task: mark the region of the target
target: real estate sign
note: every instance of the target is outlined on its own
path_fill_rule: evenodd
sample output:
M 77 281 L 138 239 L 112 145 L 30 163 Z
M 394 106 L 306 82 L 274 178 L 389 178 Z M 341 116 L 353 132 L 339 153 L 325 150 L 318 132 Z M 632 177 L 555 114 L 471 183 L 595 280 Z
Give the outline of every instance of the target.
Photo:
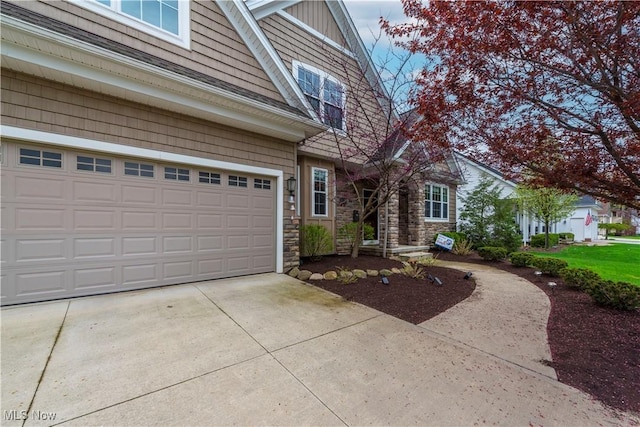
M 454 243 L 454 239 L 441 234 L 438 234 L 437 238 L 435 243 L 436 245 L 448 250 L 452 250 Z

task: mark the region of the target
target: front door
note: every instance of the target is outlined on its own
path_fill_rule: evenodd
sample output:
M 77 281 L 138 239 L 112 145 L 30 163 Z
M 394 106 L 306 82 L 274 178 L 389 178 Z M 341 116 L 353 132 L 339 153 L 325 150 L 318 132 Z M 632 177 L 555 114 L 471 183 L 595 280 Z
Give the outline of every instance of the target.
M 378 226 L 379 228 L 378 211 L 376 208 L 376 211 L 371 214 L 366 218 L 365 217 L 364 223 L 373 227 L 374 233 L 373 240 L 364 240 L 363 244 L 364 243 L 377 243 L 379 239 Z M 363 192 L 364 200 L 363 200 L 365 207 L 373 196 L 374 198 L 374 191 L 372 190 L 364 189 Z M 377 205 L 377 196 L 374 201 Z

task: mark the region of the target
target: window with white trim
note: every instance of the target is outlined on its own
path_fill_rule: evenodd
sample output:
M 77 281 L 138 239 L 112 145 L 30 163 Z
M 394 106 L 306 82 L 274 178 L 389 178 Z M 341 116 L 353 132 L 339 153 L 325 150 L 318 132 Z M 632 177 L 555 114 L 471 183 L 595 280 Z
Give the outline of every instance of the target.
M 339 80 L 325 72 L 307 64 L 303 64 L 297 61 L 293 61 L 293 72 L 296 77 L 301 89 L 309 102 L 323 122 L 335 129 L 341 130 L 345 131 L 345 89 L 343 84 Z
M 77 161 L 76 169 L 82 171 L 97 172 L 102 173 L 106 173 L 110 174 L 112 171 L 112 161 L 108 159 L 77 155 L 76 157 Z
M 190 2 L 181 0 L 68 0 L 74 3 L 129 26 L 189 49 L 190 41 Z
M 147 177 L 154 178 L 154 166 L 151 164 L 146 164 L 134 162 L 124 162 L 124 175 L 134 176 Z
M 314 216 L 328 216 L 328 170 L 319 168 L 312 168 L 313 185 L 312 190 L 312 212 Z
M 445 186 L 433 184 L 425 184 L 425 218 L 435 220 L 447 220 L 449 213 L 449 188 Z
M 199 174 L 199 182 L 202 183 L 212 184 L 217 185 L 221 184 L 221 175 L 218 173 L 216 173 L 200 171 Z
M 165 175 L 165 179 L 169 180 L 184 181 L 188 182 L 190 179 L 190 170 L 181 168 L 169 167 L 165 167 L 164 170 Z
M 41 150 L 37 150 L 26 148 L 20 148 L 19 153 L 19 160 L 20 164 L 57 168 L 62 168 L 62 153 Z

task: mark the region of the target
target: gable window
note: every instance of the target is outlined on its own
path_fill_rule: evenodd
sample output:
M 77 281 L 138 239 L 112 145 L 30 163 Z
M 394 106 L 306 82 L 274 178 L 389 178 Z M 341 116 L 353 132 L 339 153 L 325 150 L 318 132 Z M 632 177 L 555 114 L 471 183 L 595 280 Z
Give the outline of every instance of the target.
M 97 158 L 87 156 L 83 156 L 77 155 L 77 170 L 105 173 L 111 173 L 112 169 L 112 164 L 111 160 L 107 159 Z
M 442 220 L 448 220 L 449 202 L 449 190 L 446 186 L 427 184 L 425 187 L 425 219 Z
M 312 211 L 314 216 L 328 216 L 328 169 L 312 168 L 313 183 L 312 192 Z
M 24 148 L 20 148 L 20 164 L 32 165 L 39 166 L 57 168 L 62 168 L 62 153 L 36 150 Z
M 72 2 L 122 23 L 184 47 L 189 48 L 190 2 L 181 0 L 69 0 Z
M 344 108 L 345 102 L 345 91 L 344 87 L 339 80 L 325 72 L 311 66 L 294 61 L 293 64 L 293 72 L 296 77 L 301 89 L 309 102 L 323 122 L 335 129 L 341 130 L 345 130 Z

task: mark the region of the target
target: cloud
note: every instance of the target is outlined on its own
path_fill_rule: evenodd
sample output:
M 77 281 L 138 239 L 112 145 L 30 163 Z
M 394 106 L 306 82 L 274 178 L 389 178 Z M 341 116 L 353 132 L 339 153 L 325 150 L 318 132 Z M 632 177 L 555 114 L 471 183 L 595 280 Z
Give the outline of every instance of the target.
M 370 49 L 377 37 L 381 36 L 380 42 L 387 46 L 391 46 L 391 41 L 386 35 L 380 33 L 380 28 L 379 21 L 381 17 L 387 19 L 392 23 L 398 23 L 405 22 L 409 19 L 404 15 L 401 1 L 397 0 L 393 1 L 389 0 L 345 0 L 345 4 L 360 35 L 366 47 Z

